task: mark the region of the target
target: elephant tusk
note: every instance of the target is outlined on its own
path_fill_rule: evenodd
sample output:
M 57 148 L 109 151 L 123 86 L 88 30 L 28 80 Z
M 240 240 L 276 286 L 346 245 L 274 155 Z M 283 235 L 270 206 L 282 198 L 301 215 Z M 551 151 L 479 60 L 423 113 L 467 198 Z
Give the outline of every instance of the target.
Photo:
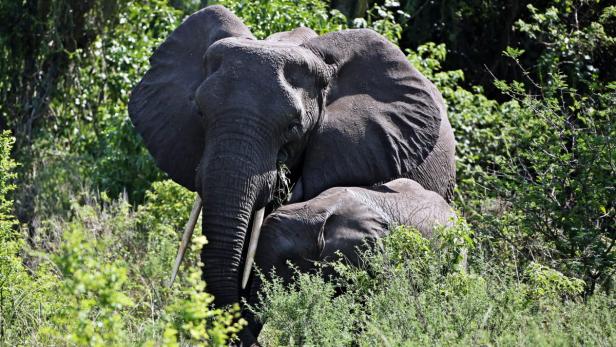
M 262 208 L 255 213 L 253 219 L 253 223 L 248 251 L 244 268 L 243 276 L 242 281 L 242 289 L 245 289 L 247 283 L 249 278 L 254 260 L 262 224 L 264 217 L 265 208 Z
M 171 287 L 176 277 L 180 265 L 182 261 L 191 238 L 202 207 L 202 202 L 201 198 L 197 195 L 191 211 L 189 219 L 185 227 L 180 245 L 178 251 L 170 280 L 167 287 Z

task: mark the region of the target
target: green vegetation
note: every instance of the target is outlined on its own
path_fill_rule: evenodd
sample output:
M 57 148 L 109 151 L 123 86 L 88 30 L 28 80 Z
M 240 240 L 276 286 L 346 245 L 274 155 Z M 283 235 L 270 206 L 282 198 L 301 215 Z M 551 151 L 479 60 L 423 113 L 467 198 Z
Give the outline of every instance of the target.
M 613 313 L 615 297 L 597 294 L 585 303 L 578 298 L 583 289 L 583 282 L 533 262 L 519 275 L 495 270 L 489 260 L 467 272 L 461 265 L 459 254 L 468 248 L 472 253 L 482 252 L 474 248 L 468 227 L 461 223 L 450 230 L 441 230 L 435 240 L 424 239 L 418 232 L 408 228 L 397 228 L 384 242 L 384 250 L 364 254 L 364 266 L 358 269 L 340 264 L 334 264 L 341 276 L 339 280 L 326 282 L 318 275 L 298 274 L 296 284 L 287 289 L 278 281 L 270 282 L 265 290 L 263 306 L 256 309 L 266 322 L 262 338 L 263 344 L 272 346 L 307 345 L 356 345 L 361 346 L 446 345 L 575 345 L 583 343 L 595 345 L 612 345 L 616 340 L 616 317 Z M 346 288 L 342 294 L 334 295 L 339 287 Z
M 47 221 L 40 236 L 34 239 L 34 247 L 28 246 L 18 230 L 11 228 L 15 221 L 3 219 L 0 285 L 0 305 L 2 334 L 0 342 L 12 345 L 80 345 L 97 346 L 154 345 L 162 343 L 167 346 L 194 344 L 222 345 L 243 326 L 244 322 L 238 319 L 238 307 L 227 311 L 207 308 L 214 298 L 205 292 L 197 254 L 206 241 L 202 236 L 195 236 L 190 254 L 183 266 L 183 274 L 171 289 L 166 286 L 169 274 L 168 265 L 172 263 L 177 249 L 176 233 L 181 227 L 175 216 L 187 214 L 193 195 L 171 181 L 161 181 L 153 184 L 143 204 L 135 211 L 124 198 L 112 202 L 104 196 L 89 195 L 74 199 L 69 218 L 58 218 Z M 9 178 L 12 161 L 2 161 L 3 177 Z M 3 156 L 9 152 L 10 138 L 3 134 Z
M 421 1 L 363 1 L 350 12 L 343 1 L 291 0 L 219 0 L 241 17 L 258 37 L 304 25 L 323 33 L 351 27 L 371 27 L 402 47 L 411 62 L 437 85 L 444 96 L 457 141 L 458 184 L 454 203 L 462 218 L 456 227 L 438 232 L 438 237 L 428 241 L 409 228 L 397 228 L 378 251 L 364 254 L 365 264 L 360 270 L 333 263 L 341 278 L 328 282 L 315 275 L 297 274 L 297 284 L 287 289 L 278 281 L 269 282 L 255 313 L 267 323 L 261 341 L 268 345 L 423 345 L 427 344 L 554 345 L 616 345 L 616 140 L 616 67 L 616 8 L 605 1 L 551 0 L 532 5 L 522 2 L 457 0 L 445 5 Z M 25 1 L 0 0 L 0 127 L 7 130 L 0 135 L 0 345 L 223 345 L 243 324 L 236 307 L 226 311 L 209 307 L 212 300 L 200 275 L 198 250 L 206 241 L 197 229 L 189 255 L 173 288 L 166 287 L 181 230 L 194 195 L 168 180 L 155 166 L 128 120 L 126 106 L 130 89 L 147 70 L 150 53 L 185 16 L 207 2 L 190 0 L 80 1 L 75 0 Z

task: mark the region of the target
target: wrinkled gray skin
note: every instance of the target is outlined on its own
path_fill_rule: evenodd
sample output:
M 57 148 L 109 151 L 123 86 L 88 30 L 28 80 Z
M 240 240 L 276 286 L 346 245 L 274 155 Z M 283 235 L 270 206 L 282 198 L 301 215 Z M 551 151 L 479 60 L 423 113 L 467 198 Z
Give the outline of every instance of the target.
M 435 192 L 426 190 L 413 180 L 402 178 L 381 185 L 367 188 L 357 187 L 337 187 L 329 189 L 309 201 L 286 205 L 273 212 L 264 221 L 259 242 L 267 246 L 258 249 L 255 258 L 255 264 L 267 275 L 275 266 L 277 275 L 286 280 L 291 279 L 293 271 L 286 264 L 288 259 L 302 271 L 314 270 L 314 261 L 334 261 L 336 251 L 340 251 L 351 264 L 358 265 L 356 249 L 366 242 L 370 244 L 388 234 L 391 226 L 406 225 L 416 228 L 425 238 L 430 238 L 436 225 L 450 226 L 454 220 L 455 214 L 445 200 Z
M 446 116 L 443 100 L 434 86 L 410 65 L 401 51 L 381 36 L 370 30 L 348 30 L 318 36 L 308 29 L 276 34 L 267 40 L 256 40 L 245 25 L 224 7 L 210 6 L 188 17 L 152 55 L 150 69 L 132 92 L 129 104 L 130 118 L 159 167 L 178 183 L 199 193 L 203 200 L 203 230 L 209 242 L 203 249 L 204 277 L 219 306 L 238 302 L 240 297 L 239 275 L 244 261 L 248 226 L 254 212 L 271 203 L 277 178 L 277 164 L 284 163 L 290 168 L 294 187 L 292 201 L 307 201 L 329 188 L 337 186 L 367 186 L 401 177 L 409 177 L 446 198 L 450 198 L 455 179 L 453 134 Z M 274 247 L 262 242 L 261 247 Z
M 369 188 L 351 187 L 346 188 L 338 187 L 329 189 L 309 201 L 291 204 L 281 207 L 268 216 L 263 225 L 259 243 L 267 246 L 258 249 L 255 259 L 255 264 L 268 278 L 274 268 L 276 274 L 286 283 L 290 282 L 293 276 L 293 271 L 288 264 L 289 261 L 302 272 L 308 272 L 316 269 L 316 262 L 330 261 L 338 259 L 336 252 L 340 251 L 346 261 L 357 266 L 360 261 L 358 252 L 367 244 L 374 245 L 376 240 L 386 236 L 392 226 L 405 225 L 415 227 L 426 239 L 431 237 L 437 225 L 449 226 L 455 221 L 455 214 L 445 200 L 437 193 L 423 189 L 417 182 L 409 179 L 398 179 L 385 184 Z M 249 331 L 242 335 L 245 341 L 250 341 L 250 335 L 257 336 L 261 326 L 250 317 Z M 253 283 L 249 302 L 256 303 L 261 280 L 257 277 Z M 330 274 L 326 267 L 323 275 L 327 278 Z

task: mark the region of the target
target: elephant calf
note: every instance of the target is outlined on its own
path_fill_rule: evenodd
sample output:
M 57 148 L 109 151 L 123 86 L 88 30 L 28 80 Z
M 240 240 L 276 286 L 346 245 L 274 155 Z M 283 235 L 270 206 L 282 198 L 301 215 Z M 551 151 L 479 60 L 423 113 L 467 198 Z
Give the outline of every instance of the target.
M 282 206 L 267 217 L 263 224 L 255 257 L 255 264 L 264 274 L 269 275 L 272 270 L 287 283 L 292 279 L 293 271 L 288 264 L 289 261 L 302 272 L 314 270 L 316 261 L 335 260 L 337 250 L 352 264 L 356 265 L 360 262 L 357 248 L 362 246 L 365 242 L 372 243 L 388 234 L 391 226 L 403 224 L 414 227 L 425 237 L 430 237 L 436 225 L 450 225 L 456 216 L 443 197 L 436 193 L 425 189 L 419 183 L 403 177 L 382 185 L 368 188 L 354 187 L 337 187 L 329 189 L 309 201 Z M 255 342 L 262 325 L 256 321 L 249 311 L 245 316 L 249 322 L 249 327 L 240 334 L 244 345 L 250 345 Z M 249 301 L 254 304 L 261 286 L 258 276 L 253 279 Z
M 338 187 L 329 189 L 309 201 L 287 205 L 278 209 L 268 216 L 263 224 L 255 260 L 256 265 L 267 275 L 274 267 L 277 275 L 288 281 L 292 276 L 292 271 L 287 264 L 288 260 L 302 271 L 314 269 L 314 261 L 333 260 L 339 250 L 351 264 L 358 264 L 357 248 L 366 242 L 371 243 L 387 235 L 392 225 L 406 225 L 414 227 L 425 237 L 430 237 L 436 225 L 450 225 L 456 216 L 445 200 L 439 194 L 425 189 L 413 180 L 401 178 L 379 186 L 369 188 L 353 187 Z

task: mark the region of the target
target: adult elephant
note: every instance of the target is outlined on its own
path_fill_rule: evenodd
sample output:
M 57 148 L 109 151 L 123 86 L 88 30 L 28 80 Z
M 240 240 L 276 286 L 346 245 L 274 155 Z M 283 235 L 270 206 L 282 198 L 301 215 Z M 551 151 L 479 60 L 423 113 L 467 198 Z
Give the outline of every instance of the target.
M 164 41 L 151 58 L 151 67 L 132 93 L 129 104 L 130 117 L 158 165 L 174 180 L 191 190 L 196 190 L 203 199 L 203 230 L 209 242 L 203 249 L 204 276 L 218 306 L 238 302 L 240 291 L 239 278 L 246 251 L 245 242 L 252 215 L 270 203 L 275 189 L 278 165 L 284 164 L 289 168 L 294 185 L 292 201 L 304 201 L 333 186 L 367 186 L 400 177 L 409 177 L 446 198 L 450 198 L 455 179 L 453 134 L 446 116 L 443 100 L 434 85 L 413 68 L 399 49 L 371 30 L 347 30 L 318 36 L 308 29 L 276 34 L 268 40 L 257 40 L 236 16 L 222 6 L 210 6 L 191 15 Z

